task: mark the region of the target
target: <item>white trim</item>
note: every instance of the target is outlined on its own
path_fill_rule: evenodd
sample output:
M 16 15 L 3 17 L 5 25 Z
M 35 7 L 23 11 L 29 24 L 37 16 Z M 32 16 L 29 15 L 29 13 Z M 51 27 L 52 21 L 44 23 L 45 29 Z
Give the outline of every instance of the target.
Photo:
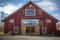
M 14 33 L 17 33 L 18 33 L 18 26 L 14 26 Z M 17 32 L 15 30 L 15 28 L 17 28 Z
M 25 16 L 35 16 L 36 15 L 35 10 L 36 9 L 25 9 Z M 34 15 L 28 15 L 26 14 L 26 10 L 34 10 Z
M 47 33 L 47 27 L 42 27 L 42 34 L 46 34 Z M 46 29 L 44 30 L 44 29 Z M 45 31 L 45 32 L 44 32 Z

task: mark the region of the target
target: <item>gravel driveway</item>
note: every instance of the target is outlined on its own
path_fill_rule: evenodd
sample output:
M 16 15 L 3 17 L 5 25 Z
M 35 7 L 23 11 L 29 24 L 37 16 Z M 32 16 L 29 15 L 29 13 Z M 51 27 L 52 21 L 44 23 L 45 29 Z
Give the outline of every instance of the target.
M 0 40 L 60 40 L 60 37 L 48 37 L 36 36 L 0 36 Z

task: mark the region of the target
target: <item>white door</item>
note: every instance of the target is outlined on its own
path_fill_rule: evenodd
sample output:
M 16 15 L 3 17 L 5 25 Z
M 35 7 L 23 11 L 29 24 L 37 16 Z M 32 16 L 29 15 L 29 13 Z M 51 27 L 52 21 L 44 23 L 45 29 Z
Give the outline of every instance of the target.
M 42 34 L 46 34 L 47 32 L 47 28 L 46 27 L 42 27 Z
M 14 26 L 14 33 L 18 33 L 18 26 Z

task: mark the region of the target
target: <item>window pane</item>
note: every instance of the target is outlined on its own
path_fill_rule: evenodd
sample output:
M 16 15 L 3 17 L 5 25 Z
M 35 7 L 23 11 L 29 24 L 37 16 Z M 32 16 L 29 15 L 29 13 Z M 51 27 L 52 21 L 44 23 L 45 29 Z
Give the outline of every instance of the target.
M 46 34 L 47 27 L 46 29 L 46 27 L 42 27 L 42 34 Z
M 26 12 L 26 16 L 34 16 L 34 9 L 27 9 Z
M 15 28 L 15 32 L 17 32 L 17 28 Z
M 22 22 L 23 25 L 39 25 L 38 19 L 23 19 Z
M 50 19 L 46 19 L 46 23 L 51 23 L 51 20 Z
M 10 23 L 14 23 L 14 19 L 10 19 L 9 22 Z

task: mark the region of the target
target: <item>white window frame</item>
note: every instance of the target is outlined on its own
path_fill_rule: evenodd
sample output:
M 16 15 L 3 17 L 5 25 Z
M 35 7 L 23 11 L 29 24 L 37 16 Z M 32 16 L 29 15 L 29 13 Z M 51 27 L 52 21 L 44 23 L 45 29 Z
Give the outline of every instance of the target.
M 18 33 L 18 26 L 14 26 L 14 33 L 17 33 Z M 15 30 L 15 28 L 17 28 L 17 32 Z
M 42 27 L 42 34 L 46 34 L 47 32 L 47 27 Z M 45 28 L 45 33 L 44 31 Z
M 9 23 L 14 23 L 14 19 L 9 19 Z
M 45 19 L 46 23 L 51 23 L 51 19 L 46 19 L 46 21 Z
M 35 10 L 36 9 L 25 9 L 25 16 L 35 16 L 36 15 Z M 28 15 L 26 14 L 26 10 L 34 10 L 34 15 Z
M 22 22 L 23 20 L 29 20 L 29 19 L 22 19 L 21 22 L 22 25 L 24 24 Z M 38 25 L 39 25 L 39 19 L 35 19 L 38 20 Z M 30 20 L 33 20 L 33 19 L 30 19 Z M 29 25 L 26 25 L 26 26 L 29 26 Z M 25 25 L 24 25 L 25 26 Z M 32 26 L 33 26 L 33 25 Z

